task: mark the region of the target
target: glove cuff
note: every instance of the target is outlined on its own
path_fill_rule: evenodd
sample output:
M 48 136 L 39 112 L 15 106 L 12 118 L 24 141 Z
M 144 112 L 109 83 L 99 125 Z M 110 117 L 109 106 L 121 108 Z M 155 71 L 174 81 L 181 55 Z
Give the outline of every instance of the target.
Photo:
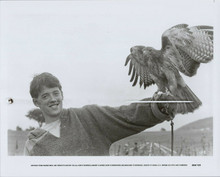
M 164 113 L 161 113 L 163 112 L 159 109 L 157 104 L 155 103 L 151 103 L 151 109 L 155 117 L 162 121 L 167 120 L 167 121 L 171 120 L 169 115 Z

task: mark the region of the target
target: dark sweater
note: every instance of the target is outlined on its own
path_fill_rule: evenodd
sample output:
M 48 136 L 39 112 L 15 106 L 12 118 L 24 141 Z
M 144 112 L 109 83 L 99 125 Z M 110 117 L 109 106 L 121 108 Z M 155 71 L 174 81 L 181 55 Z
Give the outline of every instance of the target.
M 38 128 L 31 132 L 30 133 L 28 141 L 26 142 L 25 151 L 26 155 L 39 156 L 81 156 L 79 155 L 88 156 L 93 156 L 109 155 L 109 149 L 112 143 L 123 138 L 140 132 L 159 123 L 160 123 L 167 119 L 168 117 L 160 112 L 155 104 L 149 105 L 151 104 L 132 104 L 128 106 L 122 106 L 117 108 L 107 107 L 109 106 L 102 107 L 95 105 L 84 106 L 83 108 L 72 108 L 63 110 L 60 118 L 61 122 L 60 129 L 60 138 L 56 137 L 50 133 L 42 129 Z

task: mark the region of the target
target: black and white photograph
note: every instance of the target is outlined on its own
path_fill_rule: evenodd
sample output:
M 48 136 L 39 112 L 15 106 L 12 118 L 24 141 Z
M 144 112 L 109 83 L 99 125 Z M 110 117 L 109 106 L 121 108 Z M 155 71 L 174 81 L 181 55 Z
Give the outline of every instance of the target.
M 219 56 L 220 4 L 219 0 L 153 0 L 102 0 L 69 0 L 65 1 L 47 0 L 19 1 L 2 0 L 0 4 L 0 97 L 1 104 L 0 111 L 0 151 L 1 155 L 0 176 L 63 176 L 63 171 L 67 170 L 67 176 L 210 176 L 220 175 L 217 171 L 220 159 L 219 129 L 220 125 L 219 112 L 219 80 L 218 75 L 220 64 L 218 60 Z

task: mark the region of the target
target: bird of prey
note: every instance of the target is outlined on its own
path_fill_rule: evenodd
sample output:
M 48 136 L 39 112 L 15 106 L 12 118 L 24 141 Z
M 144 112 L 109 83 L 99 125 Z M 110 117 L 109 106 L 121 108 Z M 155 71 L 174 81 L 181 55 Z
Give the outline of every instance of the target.
M 130 53 L 126 59 L 125 66 L 130 62 L 129 71 L 128 75 L 131 75 L 131 81 L 134 87 L 137 83 L 139 78 L 140 86 L 144 85 L 144 89 L 153 84 L 155 84 L 159 87 L 156 93 L 161 92 L 165 93 L 170 94 L 177 100 L 188 101 L 192 101 L 189 103 L 178 103 L 177 113 L 186 114 L 184 113 L 192 112 L 199 107 L 202 103 L 199 99 L 187 85 L 184 81 L 180 74 L 180 72 L 187 76 L 191 77 L 195 75 L 201 63 L 207 63 L 213 59 L 213 26 L 196 26 L 190 27 L 186 24 L 181 24 L 174 26 L 167 30 L 162 34 L 162 46 L 161 50 L 156 50 L 151 47 L 139 46 L 135 46 L 130 49 Z

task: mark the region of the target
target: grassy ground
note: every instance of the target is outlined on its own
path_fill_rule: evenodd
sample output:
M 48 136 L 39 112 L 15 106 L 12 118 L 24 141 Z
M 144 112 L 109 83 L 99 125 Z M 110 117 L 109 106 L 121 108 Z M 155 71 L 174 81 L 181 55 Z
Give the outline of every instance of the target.
M 110 149 L 110 155 L 143 155 L 162 156 L 166 156 L 171 154 L 171 136 L 170 132 L 164 132 L 143 132 L 139 134 L 135 135 L 119 141 L 113 144 Z M 213 151 L 213 140 L 212 131 L 208 130 L 209 131 L 199 131 L 174 131 L 174 151 L 175 151 L 174 155 L 179 156 L 195 156 L 212 155 Z M 135 142 L 137 147 L 135 149 Z
M 110 154 L 113 155 L 139 155 L 166 156 L 170 155 L 171 141 L 170 132 L 166 131 L 159 131 L 157 132 L 143 132 L 136 135 L 131 136 L 121 140 L 113 144 L 110 149 Z M 177 153 L 173 155 L 193 156 L 212 155 L 212 148 L 213 144 L 212 131 L 208 130 L 204 131 L 198 130 L 192 130 L 188 131 L 175 131 L 174 136 L 174 151 Z M 8 130 L 8 155 L 13 156 L 19 156 L 23 155 L 24 146 L 27 139 L 28 132 L 24 131 L 14 131 Z M 134 151 L 135 143 L 137 143 L 137 147 Z M 126 151 L 130 151 L 127 154 Z
M 25 143 L 27 139 L 28 135 L 28 132 L 26 131 L 13 131 L 9 130 L 8 133 L 8 155 L 13 156 L 19 156 L 23 155 Z

